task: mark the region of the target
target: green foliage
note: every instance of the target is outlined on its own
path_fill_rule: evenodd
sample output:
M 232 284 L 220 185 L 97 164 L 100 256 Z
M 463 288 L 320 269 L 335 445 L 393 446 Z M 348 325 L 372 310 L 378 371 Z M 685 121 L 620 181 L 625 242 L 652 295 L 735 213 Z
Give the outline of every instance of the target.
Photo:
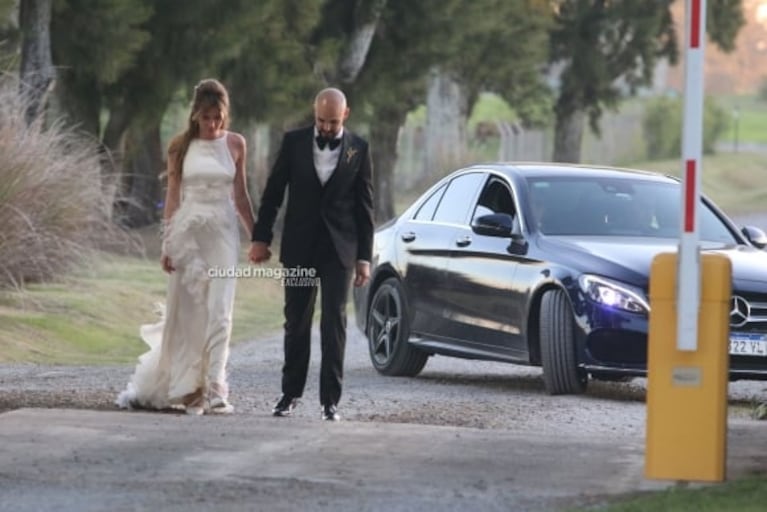
M 0 0 L 0 26 L 4 26 L 9 23 L 13 13 L 16 8 L 17 0 Z
M 308 43 L 320 19 L 320 9 L 324 0 L 306 0 L 274 1 L 261 3 L 253 13 L 251 29 L 243 32 L 241 51 L 220 63 L 221 77 L 230 92 L 234 122 L 244 125 L 257 120 L 289 119 L 306 115 L 310 110 L 314 93 L 323 84 L 313 70 Z
M 366 120 L 374 123 L 381 108 L 396 108 L 403 115 L 418 105 L 425 99 L 426 81 L 430 68 L 441 58 L 440 48 L 444 47 L 448 32 L 445 25 L 449 20 L 456 1 L 425 0 L 421 2 L 409 2 L 405 0 L 390 0 L 380 20 L 367 59 L 366 64 L 351 91 L 353 101 L 364 101 L 368 106 Z
M 488 91 L 495 93 L 512 105 L 519 116 L 528 119 L 537 119 L 536 107 L 548 93 L 541 83 L 540 68 L 546 57 L 546 25 L 549 15 L 538 3 L 525 0 L 479 0 L 468 2 L 457 0 L 426 0 L 419 2 L 403 0 L 389 0 L 380 22 L 364 69 L 354 89 L 354 94 L 369 103 L 406 112 L 415 108 L 424 100 L 428 73 L 438 65 L 458 78 L 468 93 L 469 105 L 473 104 L 480 93 Z M 372 109 L 372 120 L 378 114 Z
M 478 122 L 489 122 L 504 121 L 511 122 L 516 121 L 518 117 L 514 111 L 504 99 L 497 94 L 489 93 L 481 93 L 474 105 L 469 121 L 469 127 L 471 131 Z
M 670 10 L 673 0 L 659 0 L 649 9 L 646 0 L 625 0 L 621 2 L 595 2 L 588 0 L 559 0 L 555 3 L 555 25 L 551 33 L 551 64 L 562 69 L 559 95 L 555 109 L 558 117 L 567 116 L 578 110 L 588 112 L 592 132 L 599 133 L 599 120 L 605 108 L 614 109 L 624 95 L 636 93 L 639 87 L 650 85 L 658 58 L 667 58 L 672 63 L 676 62 L 678 55 L 677 35 Z M 710 0 L 707 5 L 707 25 L 709 37 L 724 51 L 732 50 L 738 31 L 744 23 L 741 0 Z
M 648 159 L 659 159 L 679 157 L 681 152 L 683 105 L 681 100 L 664 97 L 651 100 L 646 108 L 643 123 L 643 128 L 647 154 Z M 727 113 L 709 96 L 705 101 L 703 136 L 703 154 L 713 154 L 716 142 L 724 133 L 727 128 Z
M 722 50 L 729 53 L 735 49 L 735 41 L 739 31 L 745 24 L 745 17 L 743 11 L 743 0 L 708 0 L 706 5 L 707 7 L 707 13 L 706 22 L 708 37 Z
M 667 58 L 673 63 L 677 58 L 677 51 L 675 30 L 669 9 L 673 0 L 660 0 L 654 8 L 649 8 L 645 0 L 628 0 L 621 2 L 594 2 L 582 0 L 561 0 L 556 3 L 555 25 L 551 32 L 551 64 L 562 67 L 559 96 L 555 107 L 558 117 L 570 115 L 580 109 L 588 113 L 592 130 L 598 134 L 598 122 L 604 108 L 615 109 L 626 88 L 628 93 L 635 93 L 639 87 L 651 83 L 653 70 L 659 58 Z
M 14 14 L 18 9 L 17 0 L 0 0 L 0 69 L 5 70 L 10 70 L 18 68 L 18 60 L 19 56 L 18 47 L 20 39 L 20 32 L 17 23 L 17 15 Z
M 134 63 L 137 52 L 146 44 L 151 35 L 140 26 L 152 15 L 151 3 L 135 0 L 115 0 L 108 2 L 100 0 L 56 0 L 53 5 L 51 28 L 53 53 L 56 64 L 59 68 L 59 79 L 76 80 L 80 77 L 96 76 L 101 84 L 107 85 L 115 82 L 126 69 Z
M 444 47 L 446 51 L 441 57 L 440 65 L 457 76 L 468 92 L 470 104 L 474 103 L 478 94 L 484 91 L 495 92 L 505 99 L 515 110 L 521 119 L 529 124 L 540 124 L 542 120 L 541 106 L 549 107 L 550 98 L 548 89 L 542 85 L 541 69 L 548 57 L 548 30 L 551 24 L 550 13 L 545 3 L 525 0 L 478 0 L 470 2 L 460 2 L 451 18 L 451 25 L 446 29 L 450 39 Z
M 53 62 L 57 68 L 57 79 L 59 84 L 56 88 L 62 106 L 73 122 L 79 124 L 81 128 L 97 137 L 101 131 L 101 109 L 106 88 L 117 81 L 135 62 L 138 53 L 150 39 L 150 33 L 142 26 L 152 13 L 151 4 L 144 0 L 118 0 L 107 2 L 96 0 L 54 0 L 51 27 L 51 41 Z

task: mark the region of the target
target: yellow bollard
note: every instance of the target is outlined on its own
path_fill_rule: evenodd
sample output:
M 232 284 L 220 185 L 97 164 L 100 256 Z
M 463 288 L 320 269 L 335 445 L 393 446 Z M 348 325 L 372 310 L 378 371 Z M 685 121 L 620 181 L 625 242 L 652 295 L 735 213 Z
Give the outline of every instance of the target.
M 731 262 L 726 256 L 715 254 L 701 254 L 702 286 L 698 325 L 698 345 L 696 351 L 679 351 L 676 346 L 677 311 L 676 307 L 677 253 L 664 253 L 655 257 L 652 264 L 650 282 L 650 306 L 648 349 L 648 374 L 645 477 L 656 479 L 720 482 L 725 479 L 727 424 L 727 393 L 729 366 L 729 305 L 732 279 Z

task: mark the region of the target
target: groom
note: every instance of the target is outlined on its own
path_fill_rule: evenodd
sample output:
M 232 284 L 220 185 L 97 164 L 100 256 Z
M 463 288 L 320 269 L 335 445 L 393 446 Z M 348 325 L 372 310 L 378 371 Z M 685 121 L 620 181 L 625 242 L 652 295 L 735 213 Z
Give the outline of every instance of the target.
M 317 94 L 314 104 L 315 125 L 286 133 L 262 196 L 257 218 L 252 231 L 252 244 L 249 255 L 251 262 L 260 263 L 269 259 L 275 219 L 287 188 L 288 197 L 279 259 L 285 267 L 315 268 L 320 281 L 321 311 L 320 331 L 321 337 L 320 400 L 323 420 L 338 421 L 337 405 L 341 396 L 346 335 L 346 304 L 353 272 L 355 286 L 362 286 L 369 281 L 373 234 L 372 164 L 367 142 L 343 128 L 349 113 L 345 95 L 339 89 L 327 88 Z M 282 395 L 272 411 L 275 416 L 289 416 L 303 393 L 310 359 L 310 336 L 318 283 L 285 281 L 284 363 L 282 371 Z

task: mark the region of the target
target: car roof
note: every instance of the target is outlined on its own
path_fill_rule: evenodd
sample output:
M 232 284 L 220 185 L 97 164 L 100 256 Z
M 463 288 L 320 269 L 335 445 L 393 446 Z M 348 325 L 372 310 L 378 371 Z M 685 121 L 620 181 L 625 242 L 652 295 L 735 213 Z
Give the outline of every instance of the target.
M 606 178 L 635 178 L 671 182 L 679 182 L 675 177 L 658 173 L 636 169 L 591 165 L 541 162 L 487 162 L 466 167 L 462 171 L 491 169 L 511 177 L 530 178 L 544 178 L 574 175 L 583 177 Z

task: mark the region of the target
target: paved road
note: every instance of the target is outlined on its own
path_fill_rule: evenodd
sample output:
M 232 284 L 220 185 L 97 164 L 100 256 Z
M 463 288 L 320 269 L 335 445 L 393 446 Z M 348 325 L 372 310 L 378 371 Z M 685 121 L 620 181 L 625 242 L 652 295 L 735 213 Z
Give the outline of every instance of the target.
M 0 396 L 31 397 L 50 408 L 25 408 L 0 414 L 0 511 L 92 511 L 177 510 L 186 512 L 220 510 L 449 511 L 453 510 L 526 511 L 560 510 L 577 503 L 598 503 L 611 494 L 665 487 L 668 483 L 643 479 L 644 408 L 642 379 L 628 384 L 595 383 L 584 396 L 546 396 L 538 369 L 434 357 L 419 378 L 387 379 L 371 370 L 364 340 L 352 326 L 347 354 L 347 388 L 341 409 L 345 421 L 330 425 L 320 422 L 316 401 L 317 357 L 315 353 L 306 396 L 294 418 L 272 418 L 268 412 L 279 383 L 280 337 L 256 340 L 235 347 L 232 358 L 232 380 L 237 413 L 228 417 L 188 417 L 184 415 L 115 411 L 109 403 L 130 374 L 130 367 L 81 368 L 22 366 L 0 366 Z M 748 403 L 767 396 L 767 383 L 741 382 L 730 387 L 728 474 L 734 478 L 767 467 L 767 457 L 761 449 L 767 442 L 767 423 L 748 418 Z
M 498 510 L 529 511 L 556 510 L 578 503 L 599 503 L 609 494 L 661 488 L 668 483 L 644 480 L 642 438 L 630 437 L 603 438 L 586 434 L 566 436 L 468 428 L 362 422 L 321 423 L 303 419 L 291 421 L 241 415 L 223 418 L 94 411 L 26 409 L 0 414 L 0 511 L 79 511 L 166 510 L 170 511 L 247 510 L 421 511 Z M 754 447 L 765 445 L 765 425 L 739 420 L 730 423 L 728 466 L 731 478 L 767 466 L 767 455 L 754 454 Z

